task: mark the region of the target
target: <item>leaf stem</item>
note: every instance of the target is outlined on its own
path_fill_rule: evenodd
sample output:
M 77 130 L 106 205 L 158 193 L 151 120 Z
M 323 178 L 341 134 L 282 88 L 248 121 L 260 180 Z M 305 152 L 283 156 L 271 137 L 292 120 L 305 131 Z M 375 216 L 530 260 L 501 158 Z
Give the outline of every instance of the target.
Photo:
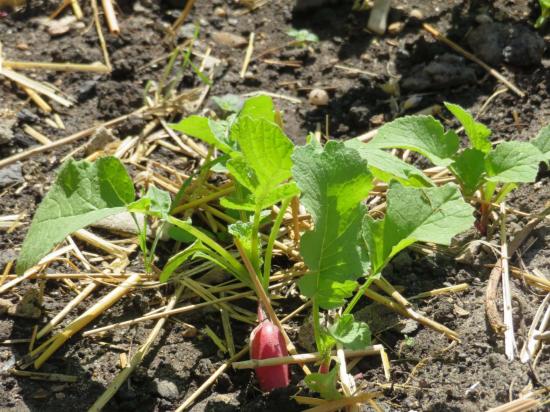
M 317 348 L 320 352 L 322 349 L 320 323 L 319 305 L 316 299 L 312 297 L 312 308 L 313 326 L 314 336 Z
M 346 307 L 347 308 L 343 311 L 343 315 L 350 314 L 360 299 L 364 294 L 365 292 L 370 286 L 374 280 L 380 273 L 379 271 L 376 275 L 369 276 L 366 281 L 357 291 L 352 299 Z
M 268 241 L 265 252 L 264 259 L 264 268 L 262 282 L 265 289 L 269 286 L 269 282 L 271 271 L 271 264 L 274 244 L 281 225 L 286 211 L 292 199 L 291 197 L 287 199 L 283 200 L 281 207 L 273 224 Z
M 224 248 L 218 243 L 207 235 L 202 232 L 188 223 L 172 216 L 167 217 L 168 222 L 179 227 L 194 236 L 215 251 L 227 261 L 233 268 L 236 272 L 242 274 L 243 278 L 247 278 L 248 274 L 245 267 L 236 259 Z
M 147 219 L 144 215 L 144 224 L 142 228 L 139 223 L 135 213 L 131 212 L 130 214 L 135 224 L 138 231 L 138 236 L 139 242 L 138 242 L 144 258 L 143 258 L 146 271 L 147 275 L 151 272 L 151 268 L 149 264 L 148 254 L 147 241 L 146 230 L 147 232 Z
M 259 245 L 259 230 L 261 214 L 261 208 L 257 203 L 256 205 L 253 218 L 252 232 L 251 235 L 251 255 L 250 259 L 253 266 L 257 273 L 259 273 L 259 253 L 258 248 L 261 248 L 261 245 Z
M 161 225 L 159 227 L 156 231 L 155 236 L 153 242 L 151 246 L 149 255 L 147 259 L 146 267 L 148 267 L 150 272 L 154 258 L 154 256 L 158 243 L 166 225 L 166 221 L 162 221 Z

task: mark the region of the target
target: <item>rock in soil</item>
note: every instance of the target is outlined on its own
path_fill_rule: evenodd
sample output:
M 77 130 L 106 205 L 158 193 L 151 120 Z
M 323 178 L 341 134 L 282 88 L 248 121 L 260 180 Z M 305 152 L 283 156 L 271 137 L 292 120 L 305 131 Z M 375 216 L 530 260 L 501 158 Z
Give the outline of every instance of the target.
M 21 301 L 15 304 L 11 303 L 11 301 L 4 299 L 0 299 L 0 314 L 6 313 L 9 315 L 23 318 L 34 319 L 40 318 L 41 314 L 40 299 L 40 293 L 38 289 L 31 289 L 26 292 Z
M 24 182 L 24 178 L 22 172 L 22 168 L 21 163 L 18 162 L 4 168 L 0 169 L 0 188 L 3 188 L 7 186 Z
M 470 47 L 476 55 L 489 64 L 495 66 L 504 63 L 520 66 L 532 66 L 540 64 L 544 52 L 545 46 L 544 41 L 540 35 L 531 29 L 521 24 L 509 24 L 489 22 L 479 26 L 471 32 L 467 39 Z
M 429 90 L 438 90 L 465 84 L 473 84 L 476 80 L 475 71 L 467 65 L 463 58 L 453 54 L 445 53 L 427 64 L 421 64 L 414 67 L 411 71 L 413 74 L 405 78 L 401 84 L 404 89 L 417 92 Z
M 240 402 L 238 401 L 236 396 L 238 393 L 227 394 L 223 394 L 213 393 L 213 394 L 201 402 L 195 405 L 189 412 L 200 412 L 204 411 L 219 412 L 235 412 L 240 411 Z
M 177 387 L 173 382 L 166 380 L 160 380 L 156 382 L 157 386 L 157 391 L 160 396 L 167 399 L 174 400 L 179 397 L 179 391 Z
M 215 43 L 219 45 L 228 47 L 233 48 L 241 48 L 246 46 L 248 42 L 246 38 L 242 37 L 242 36 L 227 32 L 214 32 L 211 36 Z
M 12 129 L 17 119 L 13 118 L 0 118 L 0 145 L 9 143 L 13 138 L 14 134 Z
M 312 89 L 308 96 L 308 100 L 310 104 L 317 106 L 326 106 L 329 102 L 329 97 L 326 91 L 322 89 Z

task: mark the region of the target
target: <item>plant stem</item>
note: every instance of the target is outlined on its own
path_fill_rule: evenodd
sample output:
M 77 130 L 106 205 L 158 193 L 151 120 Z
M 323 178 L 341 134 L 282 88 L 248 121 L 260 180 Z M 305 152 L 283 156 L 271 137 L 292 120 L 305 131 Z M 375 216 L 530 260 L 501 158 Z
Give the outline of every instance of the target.
M 257 204 L 254 212 L 253 221 L 251 239 L 251 255 L 250 259 L 253 266 L 257 273 L 259 273 L 259 266 L 260 268 L 259 259 L 259 253 L 258 249 L 262 247 L 259 244 L 259 230 L 261 214 L 261 209 Z
M 366 282 L 359 288 L 354 296 L 343 312 L 344 316 L 346 314 L 350 314 L 351 312 L 365 292 L 370 286 L 375 279 L 380 273 L 378 273 L 375 275 L 369 276 Z
M 150 270 L 153 262 L 156 249 L 159 240 L 161 235 L 163 232 L 166 225 L 166 221 L 163 221 L 160 226 L 157 230 L 152 244 L 150 250 L 149 255 L 147 259 L 146 267 L 148 267 L 150 272 Z
M 281 225 L 286 211 L 292 199 L 291 197 L 287 199 L 283 200 L 281 207 L 272 227 L 266 248 L 264 258 L 264 266 L 263 277 L 262 282 L 265 289 L 269 286 L 269 282 L 271 270 L 271 263 L 273 251 L 274 244 Z
M 496 187 L 496 183 L 492 182 L 487 182 L 484 188 L 480 190 L 481 194 L 481 198 L 480 215 L 479 228 L 478 228 L 482 235 L 487 235 L 487 230 L 489 217 L 491 210 L 491 200 L 495 191 Z
M 312 307 L 313 327 L 314 334 L 316 345 L 319 351 L 323 350 L 322 349 L 320 325 L 320 323 L 319 306 L 316 300 L 313 297 L 312 301 L 313 305 Z
M 146 217 L 144 217 L 144 224 L 143 229 L 140 225 L 137 218 L 135 213 L 130 213 L 138 231 L 138 235 L 139 243 L 140 248 L 144 257 L 144 263 L 147 274 L 151 272 L 148 261 L 148 253 L 146 233 L 147 228 L 146 223 Z

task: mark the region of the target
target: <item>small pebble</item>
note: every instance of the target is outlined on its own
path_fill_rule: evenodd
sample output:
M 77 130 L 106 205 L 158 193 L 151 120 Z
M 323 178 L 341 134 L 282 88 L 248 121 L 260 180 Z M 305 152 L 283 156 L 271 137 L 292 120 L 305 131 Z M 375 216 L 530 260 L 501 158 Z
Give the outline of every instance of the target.
M 403 29 L 405 25 L 405 23 L 403 22 L 394 22 L 389 25 L 387 29 L 388 33 L 394 35 L 392 34 L 397 34 L 401 32 Z
M 248 44 L 248 40 L 242 36 L 227 32 L 215 32 L 210 35 L 216 44 L 224 46 L 234 48 L 239 48 L 244 47 Z
M 412 9 L 409 15 L 412 18 L 419 20 L 423 20 L 424 18 L 424 16 L 422 12 L 418 9 Z
M 222 7 L 216 7 L 214 10 L 214 15 L 218 17 L 226 17 L 227 14 L 225 9 Z
M 177 386 L 173 382 L 166 380 L 159 380 L 161 381 L 157 381 L 157 391 L 160 396 L 166 399 L 171 399 L 173 400 L 178 398 L 179 396 L 179 392 Z
M 329 99 L 329 97 L 326 91 L 322 89 L 313 89 L 309 94 L 308 99 L 309 103 L 316 106 L 324 106 L 328 105 Z

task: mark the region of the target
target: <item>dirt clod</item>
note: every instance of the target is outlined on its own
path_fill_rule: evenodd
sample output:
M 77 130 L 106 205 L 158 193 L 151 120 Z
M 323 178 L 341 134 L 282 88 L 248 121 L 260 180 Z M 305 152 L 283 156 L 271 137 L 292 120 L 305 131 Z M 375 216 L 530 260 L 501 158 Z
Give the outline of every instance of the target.
M 544 52 L 545 46 L 544 41 L 538 33 L 522 24 L 507 24 L 495 22 L 490 22 L 481 25 L 474 29 L 468 36 L 468 43 L 470 47 L 476 55 L 486 62 L 492 65 L 498 65 L 503 62 L 519 66 L 531 66 L 540 64 Z
M 179 398 L 179 392 L 176 384 L 170 381 L 165 380 L 161 380 L 156 382 L 156 389 L 159 395 L 164 398 L 173 400 Z
M 463 58 L 454 54 L 445 53 L 426 64 L 421 64 L 412 69 L 412 75 L 404 78 L 401 84 L 404 89 L 419 92 L 429 90 L 434 90 L 467 84 L 473 84 L 476 80 L 475 70 L 468 65 Z

